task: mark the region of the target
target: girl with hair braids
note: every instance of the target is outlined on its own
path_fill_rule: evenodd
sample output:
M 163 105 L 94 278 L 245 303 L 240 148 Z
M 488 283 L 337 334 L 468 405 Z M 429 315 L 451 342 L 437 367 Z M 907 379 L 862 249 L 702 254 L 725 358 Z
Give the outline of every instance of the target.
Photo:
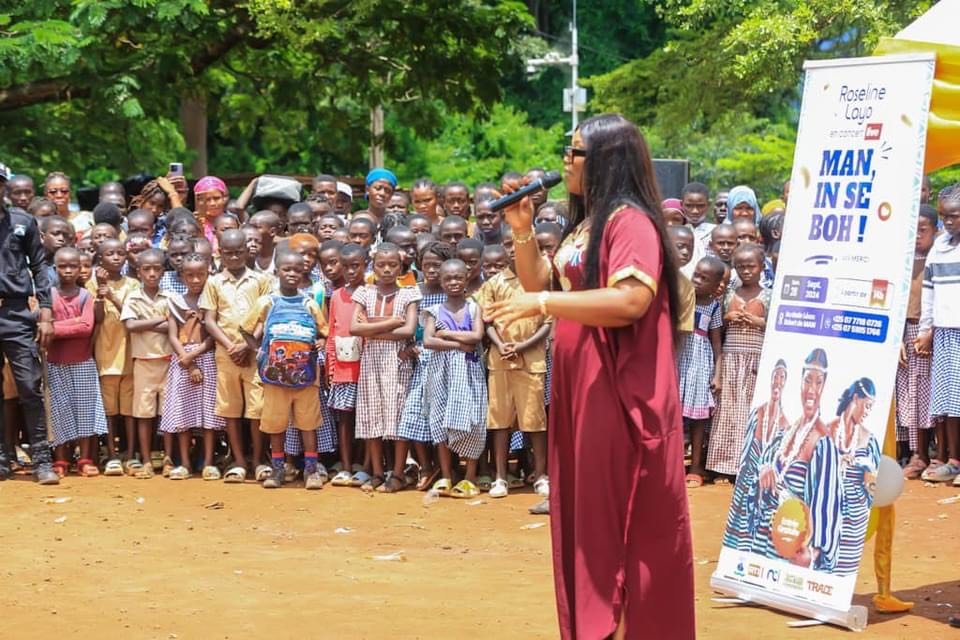
M 695 637 L 691 538 L 684 478 L 682 428 L 674 350 L 678 310 L 677 270 L 663 220 L 649 149 L 637 127 L 620 115 L 606 114 L 587 119 L 575 132 L 563 158 L 572 223 L 552 265 L 539 254 L 532 227 L 533 208 L 528 197 L 505 210 L 514 240 L 516 272 L 527 293 L 489 305 L 486 320 L 502 325 L 539 314 L 555 317 L 553 388 L 549 429 L 548 464 L 551 481 L 550 504 L 555 583 L 561 638 L 635 637 L 688 638 Z M 514 192 L 521 183 L 515 179 L 504 186 Z M 563 288 L 551 292 L 551 281 Z
M 875 481 L 881 454 L 879 442 L 864 424 L 872 409 L 876 393 L 874 382 L 868 378 L 861 378 L 850 385 L 843 393 L 839 401 L 835 419 L 827 425 L 839 453 L 842 488 L 840 507 L 840 535 L 838 545 L 837 563 L 833 573 L 837 575 L 850 575 L 858 571 L 864 538 L 873 501 L 872 486 Z

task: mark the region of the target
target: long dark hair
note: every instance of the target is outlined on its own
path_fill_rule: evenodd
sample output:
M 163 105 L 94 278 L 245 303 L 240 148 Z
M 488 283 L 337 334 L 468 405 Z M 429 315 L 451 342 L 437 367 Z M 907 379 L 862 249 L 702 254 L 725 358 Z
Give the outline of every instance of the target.
M 566 234 L 589 216 L 591 220 L 589 240 L 584 267 L 586 287 L 600 287 L 600 256 L 604 231 L 610 215 L 621 205 L 626 205 L 637 209 L 650 219 L 657 231 L 662 259 L 661 283 L 666 286 L 673 329 L 675 334 L 678 326 L 679 300 L 677 270 L 673 247 L 666 230 L 660 205 L 661 199 L 656 181 L 649 149 L 643 136 L 635 124 L 618 114 L 603 114 L 585 120 L 578 127 L 586 149 L 582 178 L 587 190 L 583 196 L 570 194 L 569 205 L 570 219 Z

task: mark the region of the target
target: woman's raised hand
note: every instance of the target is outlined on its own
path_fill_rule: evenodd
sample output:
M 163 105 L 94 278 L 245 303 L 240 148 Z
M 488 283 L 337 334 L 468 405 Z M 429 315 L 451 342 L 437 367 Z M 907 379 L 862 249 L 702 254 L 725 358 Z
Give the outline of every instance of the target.
M 533 204 L 528 196 L 519 201 L 503 209 L 504 218 L 513 230 L 525 232 L 533 226 L 534 212 Z M 510 179 L 502 184 L 503 194 L 506 195 L 515 192 L 530 182 L 530 180 L 527 176 L 520 179 Z

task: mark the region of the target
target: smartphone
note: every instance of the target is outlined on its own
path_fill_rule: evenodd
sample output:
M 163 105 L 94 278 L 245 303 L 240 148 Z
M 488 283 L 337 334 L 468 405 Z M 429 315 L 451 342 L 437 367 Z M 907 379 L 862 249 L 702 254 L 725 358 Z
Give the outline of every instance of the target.
M 169 168 L 168 175 L 172 177 L 176 176 L 181 178 L 183 175 L 183 163 L 179 162 L 169 162 Z

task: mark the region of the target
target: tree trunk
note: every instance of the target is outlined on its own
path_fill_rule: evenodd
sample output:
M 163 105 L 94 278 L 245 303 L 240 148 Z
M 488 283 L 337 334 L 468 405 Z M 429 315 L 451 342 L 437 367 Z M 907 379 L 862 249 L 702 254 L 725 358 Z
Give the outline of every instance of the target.
M 208 174 L 207 130 L 208 120 L 206 96 L 184 96 L 181 101 L 180 112 L 181 125 L 188 149 L 196 153 L 188 175 L 197 179 Z
M 371 109 L 371 141 L 369 157 L 370 168 L 382 167 L 384 163 L 383 143 L 384 129 L 384 115 L 382 105 L 378 105 Z

